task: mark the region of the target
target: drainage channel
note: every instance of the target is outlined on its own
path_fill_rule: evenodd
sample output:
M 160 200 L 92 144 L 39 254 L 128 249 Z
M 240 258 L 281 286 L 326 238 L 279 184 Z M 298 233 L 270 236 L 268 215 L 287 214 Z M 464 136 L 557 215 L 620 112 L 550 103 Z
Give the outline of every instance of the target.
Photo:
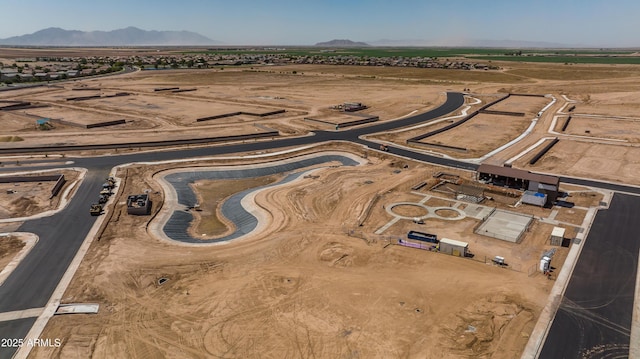
M 178 203 L 187 207 L 197 203 L 196 195 L 188 184 L 200 180 L 233 179 L 261 177 L 281 173 L 297 171 L 288 175 L 282 180 L 272 184 L 250 189 L 237 193 L 224 202 L 221 209 L 223 216 L 235 224 L 236 230 L 232 233 L 221 238 L 207 239 L 194 238 L 188 233 L 188 229 L 194 217 L 191 213 L 181 210 L 175 210 L 162 229 L 167 236 L 174 240 L 187 243 L 200 244 L 223 242 L 241 237 L 253 231 L 258 225 L 258 219 L 243 207 L 241 203 L 246 196 L 255 191 L 288 183 L 296 179 L 308 171 L 302 169 L 320 164 L 332 162 L 339 162 L 344 166 L 355 166 L 359 164 L 355 159 L 341 155 L 323 155 L 292 162 L 282 163 L 264 167 L 256 167 L 241 169 L 226 169 L 182 172 L 169 174 L 165 178 L 175 189 L 178 199 Z

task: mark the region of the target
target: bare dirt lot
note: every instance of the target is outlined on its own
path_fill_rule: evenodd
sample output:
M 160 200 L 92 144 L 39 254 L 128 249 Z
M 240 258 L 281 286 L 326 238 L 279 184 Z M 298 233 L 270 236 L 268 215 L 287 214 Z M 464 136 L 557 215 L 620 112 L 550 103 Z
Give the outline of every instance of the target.
M 574 115 L 563 133 L 564 134 L 590 137 L 597 138 L 614 139 L 623 140 L 634 143 L 640 142 L 640 118 L 636 119 L 620 119 L 604 118 L 600 117 L 594 118 L 578 116 Z M 564 124 L 566 119 L 559 121 L 556 127 L 556 131 L 560 132 Z
M 57 196 L 50 198 L 52 189 L 56 182 L 54 181 L 29 182 L 0 183 L 0 219 L 26 217 L 58 208 L 62 196 L 64 192 L 79 176 L 79 172 L 68 170 L 64 170 L 56 173 L 64 174 L 66 182 Z
M 77 354 L 104 357 L 128 355 L 201 357 L 214 356 L 248 357 L 349 356 L 370 357 L 427 356 L 511 358 L 523 348 L 553 282 L 541 276 L 529 277 L 527 273 L 495 267 L 478 260 L 465 259 L 386 244 L 385 236 L 364 240 L 357 237 L 360 231 L 371 233 L 377 224 L 389 220 L 386 212 L 373 211 L 370 218 L 351 236 L 345 234 L 345 228 L 351 228 L 370 200 L 379 192 L 385 193 L 384 202 L 400 197 L 417 198 L 406 191 L 420 178 L 434 172 L 437 168 L 411 164 L 412 170 L 390 175 L 397 164 L 370 157 L 370 164 L 353 168 L 339 167 L 320 170 L 310 177 L 262 192 L 256 197 L 257 203 L 269 212 L 271 224 L 265 234 L 215 247 L 187 248 L 159 241 L 145 233 L 143 224 L 149 218 L 128 216 L 119 208 L 112 219 L 113 223 L 92 247 L 64 298 L 64 302 L 99 302 L 102 306 L 98 316 L 64 316 L 52 318 L 43 336 L 65 338 L 64 345 L 57 349 L 37 348 L 36 357 Z M 126 192 L 158 187 L 148 177 L 156 170 L 130 168 Z M 458 239 L 473 227 L 474 220 L 465 220 L 459 224 L 444 223 L 433 228 L 450 228 Z M 471 247 L 508 247 L 515 254 L 518 247 L 480 238 L 471 242 Z M 389 229 L 396 236 L 405 235 L 408 222 Z M 169 279 L 162 286 L 157 282 L 162 276 Z M 539 256 L 538 249 L 531 249 L 531 257 Z M 134 174 L 141 170 L 145 173 L 141 179 Z M 457 295 L 463 288 L 467 296 Z
M 515 138 L 526 130 L 535 116 L 550 100 L 546 98 L 523 96 L 512 96 L 487 109 L 495 111 L 504 111 L 525 113 L 525 117 L 488 114 L 479 114 L 461 125 L 436 135 L 421 140 L 422 144 L 432 144 L 437 146 L 420 146 L 431 151 L 444 154 L 456 158 L 473 158 L 480 157 Z M 445 127 L 461 119 L 457 118 L 444 121 L 435 121 L 432 125 L 386 134 L 381 134 L 370 137 L 393 142 L 404 142 L 410 138 Z M 495 100 L 500 96 L 496 94 L 480 96 L 473 94 L 469 97 L 481 99 L 481 103 L 473 105 L 468 112 L 469 114 L 480 106 Z M 436 145 L 453 146 L 461 149 L 449 149 Z
M 559 172 L 567 175 L 592 178 L 594 177 L 610 181 L 639 185 L 640 181 L 639 177 L 640 171 L 640 148 L 618 145 L 613 145 L 570 140 L 561 140 L 539 161 L 531 167 L 523 160 L 521 166 L 526 166 L 537 171 L 554 173 Z
M 550 102 L 550 99 L 542 97 L 522 96 L 513 95 L 508 98 L 486 109 L 488 110 L 497 111 L 517 112 L 525 114 L 525 117 L 530 119 L 548 103 Z
M 477 220 L 448 221 L 429 219 L 423 226 L 402 219 L 378 237 L 372 233 L 391 219 L 381 205 L 400 200 L 420 200 L 409 188 L 444 169 L 387 157 L 379 159 L 368 150 L 369 164 L 354 168 L 331 168 L 318 171 L 319 178 L 306 178 L 258 194 L 257 204 L 268 211 L 271 224 L 265 232 L 222 246 L 200 248 L 179 246 L 154 239 L 145 229 L 150 217 L 129 217 L 120 197 L 105 229 L 91 247 L 62 301 L 101 303 L 100 313 L 94 316 L 80 315 L 53 317 L 41 337 L 64 339 L 62 348 L 34 348 L 33 357 L 257 357 L 377 357 L 518 358 L 554 282 L 527 272 L 547 246 L 553 225 L 535 222 L 519 245 L 473 234 Z M 140 116 L 159 126 L 146 133 L 110 131 L 108 141 L 123 141 L 143 134 L 148 140 L 192 136 L 203 129 L 173 131 L 187 118 L 203 113 L 209 102 L 230 106 L 285 108 L 292 116 L 261 121 L 285 134 L 301 134 L 314 127 L 301 119 L 346 101 L 364 102 L 383 121 L 417 111 L 425 111 L 444 101 L 444 91 L 470 88 L 475 96 L 493 97 L 497 93 L 553 93 L 559 100 L 562 93 L 577 101 L 576 112 L 595 113 L 595 108 L 606 108 L 608 116 L 632 115 L 640 103 L 636 96 L 640 67 L 587 65 L 575 66 L 508 63 L 496 72 L 331 66 L 286 66 L 197 71 L 142 72 L 130 75 L 82 81 L 109 91 L 128 91 L 150 99 L 148 104 L 176 104 L 180 98 L 199 107 L 173 111 L 171 118 L 162 118 L 157 110 L 94 108 L 90 111 L 115 110 L 122 116 Z M 640 169 L 636 148 L 563 140 L 531 169 L 636 183 Z M 468 242 L 476 257 L 468 260 L 389 244 L 392 240 L 405 236 L 409 229 L 425 230 Z M 152 168 L 138 166 L 127 169 L 124 195 L 149 189 L 155 212 L 164 203 L 161 189 L 150 177 L 155 171 L 171 168 L 166 165 Z M 517 153 L 547 134 L 552 114 L 543 116 L 533 134 L 511 151 Z M 0 93 L 2 99 L 17 97 L 24 100 L 63 101 L 48 97 L 47 89 L 30 89 L 21 94 L 14 92 Z M 166 86 L 197 87 L 197 92 L 153 95 L 153 88 Z M 504 255 L 510 264 L 509 270 L 484 263 L 495 255 Z M 571 213 L 560 210 L 557 217 L 579 225 L 580 208 Z M 516 211 L 547 217 L 551 210 L 520 206 Z M 460 141 L 473 144 L 480 128 L 468 129 Z M 232 121 L 206 131 L 242 131 Z M 568 249 L 560 247 L 552 265 L 559 269 Z M 56 142 L 69 135 L 69 128 L 41 141 Z M 364 211 L 373 200 L 372 211 L 361 227 L 356 226 Z M 533 105 L 525 103 L 508 109 L 523 112 L 534 110 Z M 35 142 L 44 132 L 24 135 L 26 143 Z M 11 127 L 23 138 L 19 121 Z M 567 237 L 575 236 L 575 228 L 568 228 Z M 96 142 L 83 130 L 77 134 Z M 591 197 L 578 206 L 593 204 Z M 362 149 L 348 148 L 361 156 Z M 525 167 L 524 158 L 514 166 Z M 453 171 L 469 178 L 471 173 Z M 511 207 L 496 200 L 496 206 Z M 97 106 L 88 101 L 81 106 Z
M 468 149 L 464 154 L 456 151 L 449 151 L 438 149 L 437 152 L 441 152 L 454 157 L 461 158 L 471 158 L 480 157 L 485 154 L 498 147 L 507 143 L 526 130 L 532 120 L 526 117 L 504 116 L 497 115 L 479 114 L 463 124 L 455 128 L 422 140 L 424 142 L 460 147 Z
M 76 144 L 105 142 L 109 139 L 102 134 L 117 131 L 121 142 L 135 142 L 167 139 L 167 130 L 173 139 L 201 137 L 204 131 L 217 133 L 229 128 L 258 124 L 279 130 L 282 135 L 302 134 L 319 126 L 303 120 L 305 116 L 327 113 L 330 107 L 350 101 L 362 102 L 369 107 L 366 113 L 384 120 L 393 119 L 415 111 L 424 111 L 444 101 L 443 90 L 400 79 L 379 81 L 374 78 L 333 76 L 318 74 L 296 74 L 279 66 L 277 70 L 260 72 L 247 69 L 172 71 L 144 71 L 124 76 L 118 76 L 81 81 L 89 87 L 101 89 L 97 92 L 72 90 L 79 84 L 67 85 L 63 88 L 18 90 L 0 93 L 0 99 L 26 101 L 50 106 L 46 107 L 0 113 L 0 119 L 10 122 L 9 130 L 20 134 L 23 139 L 20 146 L 38 145 L 43 137 L 48 142 Z M 222 118 L 204 122 L 195 122 L 199 118 L 242 111 L 260 114 L 276 110 L 286 110 L 283 114 L 261 117 L 242 115 Z M 124 119 L 127 124 L 97 129 L 81 129 L 85 124 Z M 48 131 L 38 131 L 35 125 L 36 118 L 51 118 L 54 126 Z M 154 90 L 169 87 L 195 88 L 190 92 L 174 93 Z M 66 101 L 72 96 L 103 95 L 101 98 L 84 101 Z M 100 136 L 66 136 L 72 134 L 100 133 Z M 130 96 L 104 97 L 119 92 L 127 92 Z M 198 127 L 199 131 L 193 132 L 192 127 Z
M 24 242 L 15 236 L 8 235 L 0 236 L 0 272 L 24 246 Z

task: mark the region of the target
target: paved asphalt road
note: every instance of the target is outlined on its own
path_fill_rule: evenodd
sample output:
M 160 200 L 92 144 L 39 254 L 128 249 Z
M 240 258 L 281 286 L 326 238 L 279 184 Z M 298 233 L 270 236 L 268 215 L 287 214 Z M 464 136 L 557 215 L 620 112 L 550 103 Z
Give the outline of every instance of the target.
M 299 137 L 204 148 L 175 150 L 149 153 L 74 159 L 73 166 L 88 168 L 88 173 L 72 200 L 64 210 L 53 216 L 26 222 L 18 230 L 37 234 L 41 238 L 27 256 L 0 288 L 0 313 L 45 306 L 96 219 L 88 215 L 88 206 L 97 199 L 97 195 L 110 169 L 117 165 L 130 162 L 157 161 L 264 150 L 293 146 L 299 146 L 334 140 L 356 140 L 361 134 L 385 131 L 427 121 L 443 116 L 459 108 L 465 102 L 461 93 L 448 93 L 446 102 L 441 106 L 429 112 L 394 121 L 377 124 L 373 126 L 337 132 L 318 131 L 312 136 Z M 24 338 L 35 320 L 31 318 L 4 322 L 0 322 L 0 338 Z M 0 348 L 0 358 L 11 358 L 16 348 Z
M 46 304 L 95 220 L 88 215 L 88 205 L 95 200 L 103 181 L 110 169 L 117 165 L 132 162 L 157 161 L 256 151 L 294 146 L 300 146 L 334 140 L 350 141 L 377 149 L 379 144 L 360 139 L 359 136 L 370 133 L 381 132 L 428 121 L 452 112 L 464 104 L 463 95 L 458 93 L 448 93 L 447 100 L 443 105 L 427 113 L 365 127 L 335 132 L 319 131 L 310 136 L 202 148 L 173 150 L 157 152 L 88 158 L 77 158 L 72 166 L 88 168 L 88 174 L 74 197 L 65 210 L 51 217 L 27 222 L 18 230 L 36 233 L 40 236 L 40 240 L 20 265 L 0 288 L 0 312 L 42 307 Z M 414 152 L 390 146 L 388 153 L 446 166 L 471 170 L 476 170 L 477 165 Z M 0 338 L 24 338 L 36 319 L 31 318 L 4 322 L 0 322 Z M 579 179 L 563 178 L 563 182 L 580 184 L 640 194 L 640 189 L 632 187 Z M 0 348 L 0 358 L 10 358 L 16 350 L 9 348 Z
M 599 212 L 592 226 L 577 263 L 539 358 L 579 358 L 583 359 L 596 358 L 626 358 L 629 354 L 630 334 L 640 242 L 640 224 L 637 217 L 640 212 L 640 201 L 638 197 L 624 194 L 615 194 L 608 210 Z

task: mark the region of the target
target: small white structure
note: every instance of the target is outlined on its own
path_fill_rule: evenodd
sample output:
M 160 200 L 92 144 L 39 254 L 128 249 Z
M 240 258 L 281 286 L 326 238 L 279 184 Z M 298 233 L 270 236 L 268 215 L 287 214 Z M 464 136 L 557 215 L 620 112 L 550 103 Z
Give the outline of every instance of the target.
M 563 241 L 564 239 L 565 232 L 565 228 L 559 227 L 554 227 L 550 238 L 550 244 L 556 246 L 562 246 Z
M 522 203 L 539 206 L 540 207 L 544 207 L 547 201 L 547 195 L 544 193 L 537 192 L 533 191 L 527 191 L 529 190 L 525 191 L 522 197 Z
M 465 257 L 468 252 L 468 243 L 456 240 L 446 238 L 442 238 L 439 243 L 439 250 L 440 252 L 456 256 Z
M 550 257 L 545 256 L 541 258 L 540 263 L 540 272 L 545 273 L 549 272 L 551 259 Z
M 56 315 L 63 314 L 97 314 L 99 309 L 99 304 L 93 303 L 75 303 L 73 304 L 60 304 L 54 314 Z

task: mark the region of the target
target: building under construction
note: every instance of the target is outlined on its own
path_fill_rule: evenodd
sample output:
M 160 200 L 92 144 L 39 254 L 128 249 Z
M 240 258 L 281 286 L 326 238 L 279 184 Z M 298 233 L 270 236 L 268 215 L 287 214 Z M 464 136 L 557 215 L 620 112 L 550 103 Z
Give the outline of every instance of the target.
M 127 201 L 127 213 L 131 215 L 150 215 L 151 211 L 152 202 L 148 198 L 148 194 L 139 194 L 137 195 L 132 195 L 128 196 Z
M 556 201 L 559 194 L 559 190 L 560 178 L 556 176 L 537 174 L 524 170 L 508 167 L 494 166 L 496 165 L 481 164 L 477 171 L 477 180 L 484 183 L 489 183 L 496 186 L 507 187 L 526 191 L 530 191 L 546 195 L 546 206 Z

